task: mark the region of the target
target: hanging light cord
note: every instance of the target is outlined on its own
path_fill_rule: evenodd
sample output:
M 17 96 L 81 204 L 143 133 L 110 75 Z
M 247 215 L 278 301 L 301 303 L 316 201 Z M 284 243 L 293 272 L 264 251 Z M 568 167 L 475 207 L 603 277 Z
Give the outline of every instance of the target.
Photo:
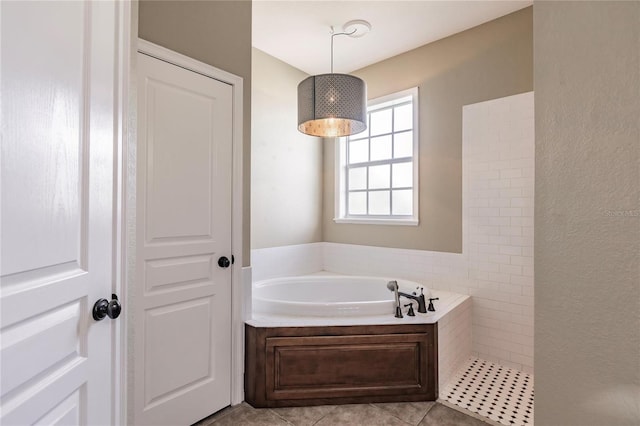
M 337 36 L 342 35 L 346 35 L 350 36 L 357 32 L 357 29 L 354 29 L 354 30 L 350 32 L 334 33 L 334 29 L 335 28 L 331 27 L 331 74 L 333 74 L 333 70 L 334 66 L 333 67 L 334 61 L 334 37 Z

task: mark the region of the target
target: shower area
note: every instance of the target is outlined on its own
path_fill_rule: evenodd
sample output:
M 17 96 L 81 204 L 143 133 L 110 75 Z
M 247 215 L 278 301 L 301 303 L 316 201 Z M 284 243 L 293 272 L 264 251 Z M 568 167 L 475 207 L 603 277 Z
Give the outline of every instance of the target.
M 456 289 L 472 296 L 472 356 L 440 393 L 440 398 L 444 401 L 504 425 L 533 425 L 533 346 L 534 324 L 533 313 L 534 291 L 533 247 L 534 216 L 534 94 L 531 92 L 466 106 L 463 109 L 463 252 L 467 269 L 466 285 Z

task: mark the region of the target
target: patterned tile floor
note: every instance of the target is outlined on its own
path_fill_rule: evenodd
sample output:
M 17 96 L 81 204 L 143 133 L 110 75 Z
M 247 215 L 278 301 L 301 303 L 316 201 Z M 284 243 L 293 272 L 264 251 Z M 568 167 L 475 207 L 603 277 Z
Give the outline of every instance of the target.
M 233 407 L 229 407 L 199 422 L 194 426 L 333 426 L 337 425 L 360 426 L 463 426 L 488 426 L 485 422 L 476 418 L 473 414 L 465 414 L 457 409 L 453 409 L 436 402 L 408 402 L 404 403 L 388 403 L 337 405 L 264 409 L 257 409 L 245 403 Z
M 533 376 L 528 374 L 480 359 L 472 358 L 466 364 L 451 381 L 450 385 L 440 393 L 441 400 L 455 405 L 504 425 L 516 425 L 520 426 L 533 425 L 533 411 L 534 395 Z

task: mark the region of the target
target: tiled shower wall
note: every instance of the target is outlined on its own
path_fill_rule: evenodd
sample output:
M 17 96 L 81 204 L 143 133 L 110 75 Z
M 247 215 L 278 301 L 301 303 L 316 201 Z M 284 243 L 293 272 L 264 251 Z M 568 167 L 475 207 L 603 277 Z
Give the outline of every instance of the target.
M 473 349 L 481 358 L 517 367 L 529 372 L 533 370 L 533 324 L 534 276 L 533 266 L 534 196 L 534 103 L 532 92 L 463 107 L 463 252 L 467 260 L 469 279 L 476 285 L 468 291 L 473 296 Z
M 527 372 L 533 372 L 533 253 L 534 127 L 533 92 L 465 106 L 463 110 L 463 254 L 459 254 L 330 243 L 322 243 L 252 250 L 252 262 L 254 280 L 290 275 L 312 273 L 321 270 L 347 274 L 372 275 L 411 279 L 431 288 L 472 295 L 473 352 L 476 356 Z

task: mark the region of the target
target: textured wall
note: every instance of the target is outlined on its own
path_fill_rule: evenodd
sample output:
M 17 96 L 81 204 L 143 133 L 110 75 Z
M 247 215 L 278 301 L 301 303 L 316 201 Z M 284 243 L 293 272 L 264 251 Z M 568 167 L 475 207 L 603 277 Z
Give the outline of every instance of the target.
M 301 71 L 257 49 L 253 49 L 252 69 L 252 107 L 251 232 L 251 249 L 317 242 L 322 239 L 322 139 L 304 135 L 297 130 L 297 84 L 308 76 Z
M 325 241 L 334 242 L 461 253 L 462 247 L 462 106 L 533 90 L 532 11 L 530 7 L 525 9 L 367 67 L 354 73 L 367 82 L 369 98 L 374 98 L 415 86 L 419 86 L 420 136 L 420 226 L 388 226 L 334 223 L 334 147 L 332 142 L 325 145 L 325 170 L 323 232 Z
M 640 2 L 541 2 L 534 5 L 536 142 L 535 249 L 536 291 L 535 300 L 535 387 L 535 425 L 640 425 L 640 72 Z
M 250 265 L 250 176 L 251 154 L 251 35 L 252 1 L 240 0 L 235 1 L 143 0 L 139 2 L 139 37 L 244 78 L 243 99 L 243 132 L 244 144 L 243 157 L 244 165 L 243 200 L 244 204 L 243 225 L 243 266 Z

